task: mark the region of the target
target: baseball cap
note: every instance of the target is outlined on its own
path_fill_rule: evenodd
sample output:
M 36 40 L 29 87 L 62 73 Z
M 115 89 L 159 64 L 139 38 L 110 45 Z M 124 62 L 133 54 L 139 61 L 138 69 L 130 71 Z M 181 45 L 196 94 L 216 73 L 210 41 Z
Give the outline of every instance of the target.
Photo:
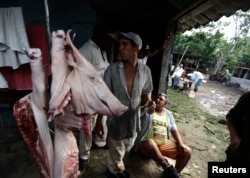
M 164 93 L 158 93 L 157 97 L 158 96 L 164 96 L 167 103 L 168 101 L 168 96 Z
M 127 33 L 121 32 L 116 32 L 114 37 L 117 41 L 123 36 L 134 41 L 136 45 L 137 44 L 139 47 L 139 51 L 142 47 L 142 41 L 139 35 L 133 32 L 125 32 Z

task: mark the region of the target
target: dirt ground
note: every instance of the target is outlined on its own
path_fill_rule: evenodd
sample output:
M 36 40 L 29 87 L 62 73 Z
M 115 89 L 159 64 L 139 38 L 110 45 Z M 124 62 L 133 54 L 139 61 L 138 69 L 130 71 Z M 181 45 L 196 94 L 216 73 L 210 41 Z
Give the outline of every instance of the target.
M 217 122 L 221 119 L 225 119 L 225 116 L 230 109 L 232 108 L 244 91 L 239 88 L 233 88 L 227 87 L 216 81 L 211 81 L 206 79 L 206 83 L 202 83 L 194 99 L 198 107 L 212 115 L 217 119 L 212 123 L 208 121 L 205 115 L 201 115 L 197 118 L 189 118 L 182 122 L 177 123 L 180 131 L 186 144 L 188 144 L 192 149 L 192 157 L 186 168 L 182 173 L 183 177 L 200 178 L 207 178 L 207 163 L 210 162 L 225 161 L 225 150 L 229 142 L 229 137 L 227 127 L 226 125 Z
M 184 142 L 188 144 L 192 149 L 192 158 L 181 174 L 183 178 L 207 178 L 207 163 L 210 161 L 225 161 L 225 155 L 224 151 L 229 142 L 228 133 L 226 126 L 215 121 L 215 125 L 208 121 L 205 115 L 201 115 L 195 118 L 185 118 L 180 122 L 177 123 L 180 131 L 183 137 Z M 36 165 L 17 129 L 7 129 L 7 139 L 0 142 L 0 177 L 5 178 L 14 178 L 18 177 L 25 178 L 38 178 L 39 176 Z M 202 84 L 195 98 L 196 106 L 213 115 L 219 120 L 226 117 L 224 116 L 228 111 L 236 102 L 243 92 L 243 90 L 227 87 L 217 82 L 207 80 L 207 82 Z M 144 158 L 137 154 L 131 153 L 125 159 L 126 168 L 130 173 L 132 178 L 158 178 L 162 177 L 162 170 L 154 161 Z M 86 171 L 82 173 L 80 177 L 89 178 L 105 178 L 107 150 L 105 149 L 93 149 L 91 152 L 91 158 L 90 163 Z M 183 93 L 182 94 L 187 95 L 187 93 Z

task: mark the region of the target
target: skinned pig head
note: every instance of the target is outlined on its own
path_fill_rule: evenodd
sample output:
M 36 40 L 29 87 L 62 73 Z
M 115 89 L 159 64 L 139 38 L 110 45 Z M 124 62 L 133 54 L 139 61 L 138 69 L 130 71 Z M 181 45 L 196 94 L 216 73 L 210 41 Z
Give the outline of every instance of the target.
M 111 92 L 102 78 L 101 73 L 96 70 L 92 65 L 92 64 L 87 61 L 84 56 L 82 56 L 73 44 L 71 40 L 70 35 L 71 30 L 68 30 L 66 35 L 67 51 L 67 58 L 69 65 L 73 67 L 73 69 L 66 79 L 66 83 L 70 84 L 71 92 L 71 102 L 73 109 L 76 114 L 81 114 L 85 113 L 92 114 L 98 113 L 110 116 L 119 116 L 123 114 L 128 108 L 128 107 L 122 104 Z

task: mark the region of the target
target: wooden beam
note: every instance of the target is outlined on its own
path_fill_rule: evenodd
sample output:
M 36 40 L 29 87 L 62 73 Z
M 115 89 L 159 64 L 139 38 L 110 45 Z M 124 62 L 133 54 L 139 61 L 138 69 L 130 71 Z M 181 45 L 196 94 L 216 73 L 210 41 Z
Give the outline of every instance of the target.
M 209 0 L 199 0 L 193 3 L 191 3 L 187 6 L 181 8 L 183 9 L 180 9 L 180 13 L 174 16 L 171 20 L 178 20 L 187 14 L 191 12 L 189 11 L 191 11 L 202 5 Z
M 174 43 L 174 37 L 176 33 L 176 21 L 173 21 L 169 22 L 166 30 L 167 42 L 167 48 L 165 49 L 164 50 L 162 58 L 161 73 L 159 83 L 158 93 L 166 93 L 168 86 L 167 78 L 170 72 L 169 69 L 169 65 L 171 65 L 172 59 L 172 51 Z M 172 34 L 173 36 L 169 35 Z

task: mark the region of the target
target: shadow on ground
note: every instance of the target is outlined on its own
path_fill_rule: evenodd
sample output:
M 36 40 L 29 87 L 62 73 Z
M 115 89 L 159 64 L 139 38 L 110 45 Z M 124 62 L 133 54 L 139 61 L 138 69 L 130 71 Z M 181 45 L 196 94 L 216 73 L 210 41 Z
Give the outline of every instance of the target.
M 2 135 L 0 135 L 1 140 L 0 145 L 0 168 L 0 178 L 39 178 L 39 173 L 36 164 L 25 143 L 17 128 L 9 128 L 4 131 L 8 131 L 5 138 L 6 140 L 2 139 Z M 132 152 L 125 157 L 125 163 L 127 171 L 129 172 L 132 178 L 162 178 L 162 170 L 160 166 L 156 164 L 153 160 L 146 158 L 139 154 L 134 152 Z M 89 164 L 86 170 L 80 174 L 80 178 L 106 178 L 107 160 L 108 149 L 99 148 L 93 148 L 91 151 L 91 159 Z M 75 133 L 77 138 L 79 133 Z

